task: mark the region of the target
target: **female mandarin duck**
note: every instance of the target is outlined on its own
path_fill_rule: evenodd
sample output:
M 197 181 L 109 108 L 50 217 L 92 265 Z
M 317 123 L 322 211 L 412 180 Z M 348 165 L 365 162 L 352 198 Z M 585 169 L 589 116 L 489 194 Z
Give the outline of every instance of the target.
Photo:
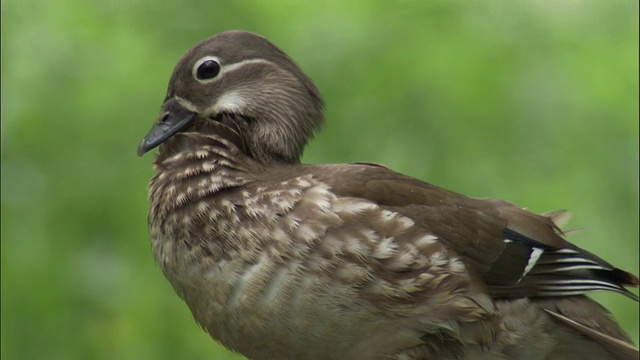
M 624 286 L 637 286 L 639 278 L 566 241 L 559 227 L 564 212 L 536 215 L 504 201 L 467 197 L 406 176 L 380 165 L 365 163 L 311 165 L 299 163 L 304 147 L 323 122 L 322 101 L 316 86 L 286 54 L 264 38 L 244 31 L 227 31 L 194 45 L 179 61 L 171 77 L 160 116 L 138 148 L 139 156 L 159 145 L 150 191 L 149 226 L 154 257 L 179 296 L 187 303 L 198 323 L 219 343 L 252 359 L 638 359 L 638 351 L 604 308 L 582 294 L 595 290 L 611 290 L 637 300 Z

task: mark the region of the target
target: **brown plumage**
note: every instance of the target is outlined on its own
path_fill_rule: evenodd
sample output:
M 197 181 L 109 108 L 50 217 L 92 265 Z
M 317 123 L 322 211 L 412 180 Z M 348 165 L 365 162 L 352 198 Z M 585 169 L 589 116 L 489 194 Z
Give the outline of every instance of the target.
M 308 165 L 298 163 L 304 146 L 323 122 L 321 95 L 311 81 L 286 54 L 257 34 L 229 30 L 197 44 L 184 55 L 173 72 L 159 119 L 137 149 L 140 155 L 159 145 L 150 191 L 149 225 L 153 254 L 179 296 L 187 303 L 198 323 L 218 342 L 253 359 L 637 359 L 638 350 L 602 307 L 582 294 L 594 290 L 612 290 L 637 300 L 624 286 L 638 286 L 638 278 L 567 242 L 559 228 L 562 211 L 538 216 L 503 201 L 471 198 L 411 178 L 379 165 L 367 163 Z

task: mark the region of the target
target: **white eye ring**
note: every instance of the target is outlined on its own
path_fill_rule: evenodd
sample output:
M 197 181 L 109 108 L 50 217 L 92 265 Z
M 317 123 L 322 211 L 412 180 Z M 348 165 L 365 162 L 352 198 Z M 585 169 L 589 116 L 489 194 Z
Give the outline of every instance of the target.
M 214 81 L 218 77 L 221 72 L 222 67 L 218 58 L 214 56 L 205 56 L 196 62 L 192 70 L 192 75 L 195 79 L 201 83 L 208 83 Z

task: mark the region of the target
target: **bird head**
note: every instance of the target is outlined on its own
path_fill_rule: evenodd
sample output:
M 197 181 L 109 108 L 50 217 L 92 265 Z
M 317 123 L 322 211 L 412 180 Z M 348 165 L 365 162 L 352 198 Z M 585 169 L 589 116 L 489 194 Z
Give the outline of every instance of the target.
M 171 140 L 174 135 L 182 132 L 205 131 L 217 133 L 216 129 L 232 130 L 242 141 L 249 155 L 263 162 L 273 161 L 298 162 L 305 146 L 324 121 L 322 100 L 316 86 L 285 53 L 260 35 L 242 31 L 226 31 L 200 42 L 186 52 L 175 67 L 170 79 L 167 92 L 158 119 L 138 147 L 138 155 L 142 156 L 146 152 Z

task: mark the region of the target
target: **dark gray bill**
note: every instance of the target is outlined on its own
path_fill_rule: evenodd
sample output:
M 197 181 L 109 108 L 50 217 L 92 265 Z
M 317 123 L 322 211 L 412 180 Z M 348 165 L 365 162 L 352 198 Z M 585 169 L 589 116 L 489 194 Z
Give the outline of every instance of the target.
M 154 125 L 144 138 L 138 147 L 137 152 L 138 156 L 141 156 L 150 150 L 156 147 L 176 133 L 188 127 L 197 117 L 197 113 L 187 110 L 182 107 L 172 106 L 170 110 L 164 113 L 160 119 Z

